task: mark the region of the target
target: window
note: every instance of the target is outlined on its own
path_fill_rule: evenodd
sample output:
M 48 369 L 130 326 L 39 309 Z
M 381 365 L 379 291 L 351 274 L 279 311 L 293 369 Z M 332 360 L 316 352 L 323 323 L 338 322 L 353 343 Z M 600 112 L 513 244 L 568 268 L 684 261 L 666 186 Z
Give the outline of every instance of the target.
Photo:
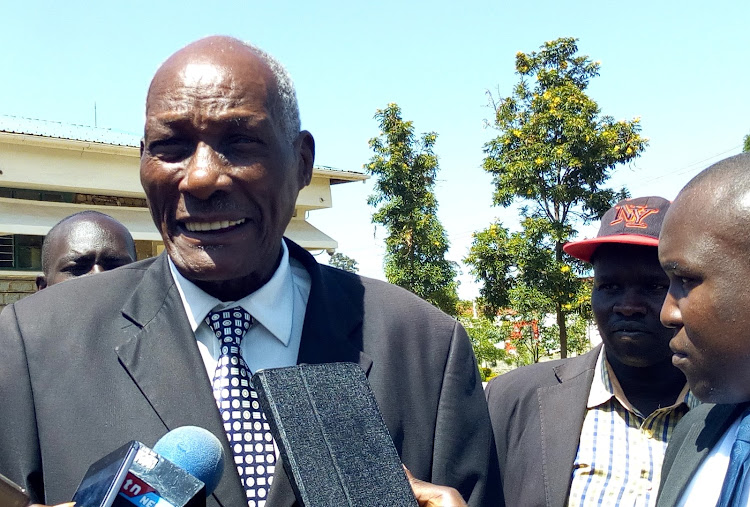
M 11 269 L 41 271 L 41 252 L 44 236 L 22 235 L 0 235 L 0 269 Z

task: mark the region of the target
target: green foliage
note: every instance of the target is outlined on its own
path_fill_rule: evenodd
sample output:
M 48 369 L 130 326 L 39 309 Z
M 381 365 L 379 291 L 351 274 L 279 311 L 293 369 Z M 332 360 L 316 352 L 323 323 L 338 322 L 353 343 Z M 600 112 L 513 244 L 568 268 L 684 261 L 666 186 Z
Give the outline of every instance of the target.
M 357 273 L 358 269 L 358 265 L 357 261 L 339 252 L 334 252 L 330 257 L 329 261 L 329 265 L 352 273 Z
M 557 303 L 572 306 L 577 299 L 581 282 L 575 271 L 572 258 L 567 257 L 559 261 L 555 255 L 555 232 L 551 223 L 544 218 L 526 217 L 521 224 L 523 230 L 511 233 L 498 222 L 492 223 L 488 229 L 475 233 L 469 254 L 465 259 L 477 281 L 484 283 L 480 291 L 485 315 L 496 315 L 500 309 L 511 308 L 520 314 L 529 316 L 533 314 L 539 316 L 554 312 Z
M 492 371 L 490 367 L 495 365 L 497 361 L 505 360 L 505 352 L 502 348 L 498 348 L 499 342 L 505 340 L 507 335 L 501 328 L 495 325 L 492 320 L 485 317 L 475 318 L 460 317 L 459 320 L 465 328 L 470 339 L 477 361 L 484 382 L 492 375 Z
M 500 134 L 485 145 L 484 169 L 493 175 L 495 204 L 505 206 L 522 203 L 523 231 L 508 239 L 527 243 L 516 248 L 523 254 L 523 266 L 516 261 L 503 276 L 500 270 L 505 261 L 502 257 L 491 261 L 486 255 L 484 263 L 497 267 L 491 278 L 483 279 L 483 268 L 472 270 L 478 280 L 485 282 L 484 298 L 492 297 L 495 305 L 501 304 L 503 291 L 509 293 L 515 284 L 523 284 L 523 293 L 530 296 L 517 302 L 543 303 L 555 313 L 560 333 L 561 357 L 567 356 L 567 325 L 565 315 L 570 312 L 579 290 L 574 273 L 576 262 L 563 253 L 562 245 L 574 236 L 576 222 L 598 218 L 617 201 L 627 196 L 626 189 L 616 191 L 605 186 L 615 166 L 632 160 L 641 154 L 648 142 L 640 136 L 639 120 L 621 121 L 600 114 L 599 106 L 585 94 L 590 79 L 599 75 L 599 64 L 577 54 L 576 38 L 561 38 L 544 44 L 538 52 L 516 54 L 516 72 L 522 77 L 510 96 L 496 100 L 490 95 L 490 102 L 495 111 L 494 126 Z M 507 283 L 509 277 L 514 279 L 512 284 L 504 288 L 490 287 L 494 283 Z M 478 250 L 483 246 L 476 235 L 475 242 Z
M 585 94 L 589 80 L 599 74 L 599 63 L 589 61 L 587 56 L 577 56 L 576 38 L 562 38 L 544 44 L 540 52 L 518 53 L 516 57 L 516 71 L 521 77 L 511 96 L 495 101 L 490 97 L 495 113 L 494 127 L 500 131 L 500 135 L 485 145 L 484 169 L 494 176 L 495 189 L 494 202 L 507 207 L 517 198 L 532 201 L 536 204 L 536 212 L 561 225 L 568 223 L 570 213 L 577 213 L 584 218 L 600 217 L 623 194 L 600 186 L 608 179 L 610 170 L 617 164 L 632 160 L 644 150 L 647 141 L 639 136 L 639 120 L 617 121 L 608 116 L 600 116 L 599 106 Z M 534 87 L 527 82 L 530 75 L 535 77 Z
M 578 313 L 572 313 L 567 315 L 568 335 L 569 340 L 568 342 L 569 350 L 573 352 L 577 355 L 583 354 L 591 349 L 591 343 L 589 334 L 589 330 L 591 326 L 591 320 Z
M 456 316 L 461 317 L 472 318 L 474 313 L 474 302 L 469 300 L 461 300 L 457 302 L 456 311 Z
M 743 148 L 743 152 L 750 152 L 750 134 L 749 134 L 744 137 Z
M 456 263 L 445 259 L 449 244 L 444 228 L 436 216 L 437 202 L 433 191 L 438 170 L 438 158 L 432 151 L 438 135 L 433 132 L 424 134 L 419 139 L 415 136 L 412 122 L 402 120 L 400 107 L 390 103 L 386 109 L 378 110 L 375 116 L 379 123 L 381 135 L 368 141 L 375 154 L 366 166 L 367 172 L 377 177 L 375 184 L 375 193 L 368 198 L 368 204 L 378 207 L 372 217 L 373 222 L 384 226 L 388 232 L 386 240 L 385 274 L 388 281 L 409 290 L 450 314 L 455 314 L 457 301 Z
M 493 317 L 499 309 L 507 307 L 510 302 L 508 292 L 514 283 L 510 271 L 513 264 L 513 256 L 507 248 L 509 240 L 508 231 L 498 223 L 494 223 L 486 230 L 475 233 L 472 247 L 469 254 L 464 260 L 466 264 L 471 266 L 471 272 L 477 280 L 484 282 L 480 292 L 479 303 L 483 314 L 489 317 Z

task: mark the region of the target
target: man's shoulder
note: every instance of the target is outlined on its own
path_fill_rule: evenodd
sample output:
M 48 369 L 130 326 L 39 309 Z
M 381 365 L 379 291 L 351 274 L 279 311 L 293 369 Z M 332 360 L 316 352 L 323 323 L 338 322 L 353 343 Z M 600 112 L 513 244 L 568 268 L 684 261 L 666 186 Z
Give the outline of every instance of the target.
M 411 292 L 403 288 L 388 282 L 360 275 L 329 266 L 321 265 L 321 272 L 326 279 L 330 289 L 332 282 L 344 290 L 360 290 L 366 307 L 378 306 L 384 311 L 397 311 L 401 313 L 414 312 L 427 315 L 439 319 L 444 318 L 452 320 L 456 320 L 428 302 Z
M 701 403 L 686 413 L 679 422 L 673 433 L 673 440 L 678 441 L 682 439 L 693 427 L 697 425 L 710 431 L 720 427 L 725 429 L 748 405 Z
M 580 373 L 583 373 L 595 366 L 600 348 L 596 348 L 584 354 L 569 358 L 546 361 L 520 367 L 494 378 L 490 382 L 490 386 L 499 386 L 508 383 L 514 384 L 523 383 L 527 384 L 532 383 L 536 378 L 541 382 L 547 379 L 554 380 L 558 383 L 564 379 L 559 378 L 560 372 L 569 372 L 574 376 Z
M 587 381 L 596 363 L 596 359 L 599 354 L 600 346 L 586 353 L 575 357 L 542 362 L 520 367 L 492 379 L 486 389 L 488 401 L 492 402 L 509 397 L 516 398 L 521 398 L 536 392 L 538 388 L 557 385 L 585 374 Z
M 90 276 L 85 276 L 68 280 L 48 287 L 17 302 L 13 305 L 18 313 L 22 313 L 26 311 L 37 312 L 43 307 L 45 313 L 55 312 L 58 308 L 67 308 L 74 306 L 83 309 L 88 307 L 105 308 L 110 302 L 121 301 L 135 289 L 142 279 L 144 274 L 156 261 L 157 257 L 122 266 L 116 269 Z
M 714 418 L 718 410 L 718 412 L 724 413 L 730 410 L 728 405 L 718 405 L 710 403 L 701 403 L 694 408 L 688 411 L 680 421 L 685 421 L 685 425 L 688 426 L 707 419 L 711 418 L 712 412 L 713 414 Z
M 490 380 L 486 388 L 486 393 L 489 400 L 497 400 L 511 396 L 515 398 L 521 398 L 530 393 L 535 392 L 540 387 L 559 383 L 555 374 L 555 367 L 561 364 L 564 364 L 566 360 L 552 360 L 519 367 L 506 373 L 500 375 Z

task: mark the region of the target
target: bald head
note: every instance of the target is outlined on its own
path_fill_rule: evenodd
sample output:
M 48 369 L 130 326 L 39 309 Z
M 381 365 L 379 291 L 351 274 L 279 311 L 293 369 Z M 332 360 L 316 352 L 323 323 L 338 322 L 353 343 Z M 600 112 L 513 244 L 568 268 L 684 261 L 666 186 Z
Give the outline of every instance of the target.
M 88 210 L 67 217 L 56 224 L 45 237 L 42 248 L 42 263 L 43 275 L 38 276 L 36 282 L 38 290 L 72 278 L 109 270 L 136 261 L 135 244 L 131 234 L 124 225 L 108 215 L 96 211 Z
M 705 170 L 688 183 L 675 200 L 666 215 L 660 236 L 659 259 L 670 280 L 669 290 L 661 311 L 661 320 L 664 325 L 675 329 L 676 333 L 670 344 L 673 364 L 685 373 L 693 393 L 703 401 L 718 403 L 737 403 L 750 401 L 750 291 L 747 284 L 750 279 L 750 154 L 743 154 L 721 161 Z
M 750 153 L 743 153 L 727 158 L 716 163 L 702 171 L 687 183 L 680 193 L 693 190 L 703 185 L 709 185 L 717 187 L 721 187 L 721 191 L 729 191 L 727 185 L 735 187 L 735 194 L 739 191 L 746 191 L 750 190 Z
M 218 73 L 235 74 L 239 69 L 244 68 L 247 74 L 257 74 L 257 84 L 262 87 L 270 103 L 268 105 L 282 132 L 288 142 L 293 142 L 301 130 L 299 110 L 294 86 L 290 76 L 284 66 L 272 56 L 256 46 L 246 43 L 235 38 L 224 36 L 211 36 L 196 41 L 179 50 L 167 59 L 156 72 L 148 91 L 146 107 L 146 115 L 148 116 L 150 104 L 154 98 L 161 99 L 169 96 L 168 86 L 175 77 L 186 83 L 190 83 L 203 94 L 214 92 L 212 83 L 220 81 Z
M 680 192 L 674 202 L 682 209 L 681 213 L 691 213 L 711 220 L 713 225 L 712 231 L 716 237 L 735 244 L 739 243 L 750 246 L 750 153 L 743 153 L 723 160 L 709 167 L 694 177 Z

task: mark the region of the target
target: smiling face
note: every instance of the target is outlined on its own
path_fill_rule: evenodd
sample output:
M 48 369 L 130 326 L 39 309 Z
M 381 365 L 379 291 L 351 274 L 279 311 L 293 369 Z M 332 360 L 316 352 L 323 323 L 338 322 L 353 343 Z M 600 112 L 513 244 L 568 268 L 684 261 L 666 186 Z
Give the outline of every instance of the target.
M 731 200 L 713 193 L 704 184 L 681 193 L 666 216 L 660 239 L 659 253 L 660 261 L 670 279 L 669 292 L 661 312 L 662 323 L 676 329 L 676 334 L 670 344 L 673 351 L 673 364 L 683 371 L 695 395 L 703 401 L 718 403 L 737 403 L 750 400 L 750 292 L 747 287 L 750 274 L 746 236 L 747 213 L 744 221 L 732 220 L 726 211 L 705 208 L 715 202 L 721 202 L 728 207 Z M 695 210 L 704 210 L 697 216 Z
M 298 192 L 310 182 L 315 146 L 309 133 L 301 132 L 293 142 L 285 137 L 275 113 L 277 100 L 275 79 L 270 69 L 251 49 L 236 40 L 222 37 L 212 37 L 193 44 L 172 56 L 158 71 L 149 89 L 141 163 L 141 179 L 155 223 L 160 231 L 168 254 L 181 274 L 221 300 L 238 299 L 254 291 L 270 278 L 278 263 L 283 233 L 292 217 Z
M 668 344 L 674 333 L 662 325 L 659 319 L 659 313 L 666 294 L 669 282 L 658 261 L 656 248 L 648 246 L 617 244 L 604 244 L 597 249 L 593 259 L 594 273 L 594 285 L 591 298 L 592 310 L 610 362 L 614 362 L 633 367 L 648 367 L 667 360 L 672 355 Z
M 48 260 L 44 275 L 37 278 L 37 288 L 41 290 L 48 286 L 73 278 L 108 271 L 135 261 L 135 246 L 128 230 L 120 223 L 108 217 L 100 216 L 83 215 L 79 217 L 74 217 L 62 223 L 53 230 L 45 245 L 44 257 Z

